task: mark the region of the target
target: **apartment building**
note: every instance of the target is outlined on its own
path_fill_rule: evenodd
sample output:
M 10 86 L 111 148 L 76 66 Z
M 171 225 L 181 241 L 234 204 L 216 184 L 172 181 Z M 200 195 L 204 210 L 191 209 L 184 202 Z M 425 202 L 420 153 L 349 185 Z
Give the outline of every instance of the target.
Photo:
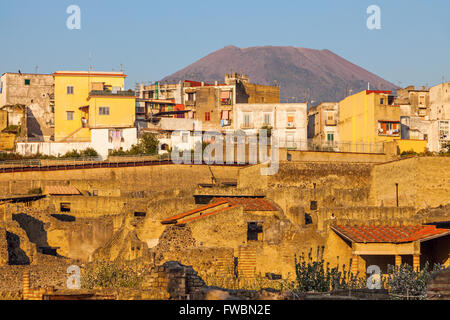
M 307 107 L 307 103 L 279 103 L 275 104 L 236 104 L 234 110 L 234 116 L 235 122 L 233 128 L 236 131 L 241 130 L 248 134 L 257 134 L 259 129 L 270 129 L 271 133 L 279 139 L 279 146 L 295 149 L 306 149 L 307 135 L 307 115 L 306 111 Z
M 316 106 L 309 109 L 308 112 L 308 140 L 311 140 L 313 143 L 321 145 L 327 145 L 334 147 L 339 140 L 338 127 L 338 115 L 339 117 L 338 108 L 339 104 L 336 102 L 323 102 Z
M 53 74 L 55 99 L 54 114 L 55 121 L 54 136 L 54 142 L 46 143 L 17 143 L 17 152 L 24 154 L 40 153 L 53 155 L 64 154 L 69 151 L 90 148 L 95 149 L 103 158 L 107 157 L 109 152 L 113 150 L 128 150 L 132 145 L 137 143 L 137 137 L 135 125 L 135 96 L 133 91 L 124 91 L 124 80 L 126 75 L 120 72 L 70 71 L 58 71 Z
M 204 130 L 219 131 L 231 129 L 233 121 L 233 106 L 238 103 L 280 103 L 280 88 L 276 86 L 268 86 L 250 83 L 250 79 L 245 75 L 233 73 L 225 75 L 224 83 L 218 83 L 217 81 L 213 84 L 198 81 L 188 80 L 181 81 L 177 83 L 163 83 L 157 82 L 149 86 L 140 85 L 138 93 L 137 118 L 139 123 L 139 127 L 146 127 L 143 123 L 151 118 L 160 117 L 186 118 L 201 121 Z
M 340 141 L 343 141 L 355 144 L 373 144 L 400 139 L 400 119 L 401 113 L 399 105 L 394 105 L 394 97 L 391 91 L 365 90 L 347 97 L 339 102 L 339 119 L 338 126 Z

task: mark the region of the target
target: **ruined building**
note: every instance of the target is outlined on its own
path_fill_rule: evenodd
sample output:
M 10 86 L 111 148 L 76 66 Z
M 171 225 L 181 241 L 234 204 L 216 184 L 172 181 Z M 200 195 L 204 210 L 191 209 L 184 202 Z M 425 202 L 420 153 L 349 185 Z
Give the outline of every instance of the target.
M 49 74 L 8 73 L 4 73 L 1 77 L 1 92 L 0 107 L 8 112 L 8 125 L 21 127 L 22 135 L 25 140 L 36 141 L 48 141 L 54 136 L 54 80 L 53 75 Z

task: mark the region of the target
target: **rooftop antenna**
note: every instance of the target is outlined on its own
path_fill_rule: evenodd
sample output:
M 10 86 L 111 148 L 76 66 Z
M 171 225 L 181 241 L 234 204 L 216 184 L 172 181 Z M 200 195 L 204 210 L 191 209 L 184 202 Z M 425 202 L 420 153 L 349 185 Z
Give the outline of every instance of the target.
M 90 51 L 89 54 L 89 71 L 92 71 L 93 70 L 92 63 L 92 55 Z
M 370 82 L 368 82 L 368 89 L 366 90 L 370 90 Z
M 124 73 L 123 72 L 123 64 L 120 64 L 120 72 Z
M 35 67 L 35 72 L 37 75 L 39 67 L 37 64 Z

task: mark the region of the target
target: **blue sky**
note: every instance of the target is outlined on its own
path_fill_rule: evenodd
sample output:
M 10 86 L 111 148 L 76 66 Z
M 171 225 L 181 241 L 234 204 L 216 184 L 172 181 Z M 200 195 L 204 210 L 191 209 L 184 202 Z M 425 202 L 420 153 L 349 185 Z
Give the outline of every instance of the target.
M 398 85 L 434 85 L 440 82 L 443 76 L 450 82 L 450 0 L 394 0 L 317 0 L 313 1 L 279 0 L 178 1 L 131 0 L 127 1 L 87 0 L 13 0 L 0 0 L 0 72 L 35 72 L 37 65 L 39 73 L 50 73 L 57 70 L 88 70 L 90 63 L 90 57 L 95 70 L 108 71 L 118 71 L 121 63 L 128 76 L 127 87 L 133 87 L 135 81 L 153 81 L 158 80 L 194 62 L 205 55 L 231 44 L 240 47 L 260 46 L 264 45 L 301 47 L 330 50 L 350 61 Z M 81 8 L 81 30 L 70 30 L 66 28 L 67 7 L 74 4 Z M 374 4 L 381 8 L 381 30 L 367 30 L 367 7 Z

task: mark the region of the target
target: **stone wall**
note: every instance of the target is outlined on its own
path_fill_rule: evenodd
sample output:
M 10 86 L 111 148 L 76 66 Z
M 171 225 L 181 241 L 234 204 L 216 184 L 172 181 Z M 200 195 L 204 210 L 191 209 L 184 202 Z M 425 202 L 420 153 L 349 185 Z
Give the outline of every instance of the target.
M 436 207 L 440 205 L 445 205 L 450 202 L 450 157 L 415 157 L 407 159 L 383 164 L 375 165 L 372 172 L 370 184 L 370 200 L 373 205 L 380 206 L 396 206 L 396 188 L 395 184 L 398 182 L 399 206 L 411 206 L 420 209 L 430 207 Z
M 211 169 L 214 175 L 219 179 L 237 179 L 237 174 L 240 167 L 222 166 L 213 166 L 209 169 L 207 165 L 158 165 L 156 166 L 130 167 L 116 168 L 106 168 L 71 170 L 63 170 L 47 172 L 43 171 L 4 173 L 0 174 L 0 192 L 3 194 L 23 194 L 31 189 L 41 187 L 43 190 L 45 186 L 59 184 L 62 182 L 72 185 L 83 191 L 85 190 L 91 193 L 96 189 L 99 196 L 116 196 L 125 195 L 142 191 L 155 191 L 160 192 L 173 190 L 176 185 L 176 189 L 189 190 L 195 190 L 198 184 L 204 184 L 211 183 Z
M 8 246 L 6 238 L 7 232 L 5 228 L 0 228 L 0 266 L 6 265 L 8 262 Z
M 167 299 L 186 299 L 197 292 L 202 288 L 205 287 L 204 281 L 198 276 L 196 271 L 190 266 L 186 266 L 174 261 L 169 261 L 160 266 L 154 267 L 151 270 L 151 274 L 144 280 L 143 289 L 152 289 L 156 291 L 162 291 L 162 294 L 167 293 Z
M 450 268 L 446 268 L 446 269 L 436 273 L 432 277 L 427 286 L 427 300 L 450 300 Z

